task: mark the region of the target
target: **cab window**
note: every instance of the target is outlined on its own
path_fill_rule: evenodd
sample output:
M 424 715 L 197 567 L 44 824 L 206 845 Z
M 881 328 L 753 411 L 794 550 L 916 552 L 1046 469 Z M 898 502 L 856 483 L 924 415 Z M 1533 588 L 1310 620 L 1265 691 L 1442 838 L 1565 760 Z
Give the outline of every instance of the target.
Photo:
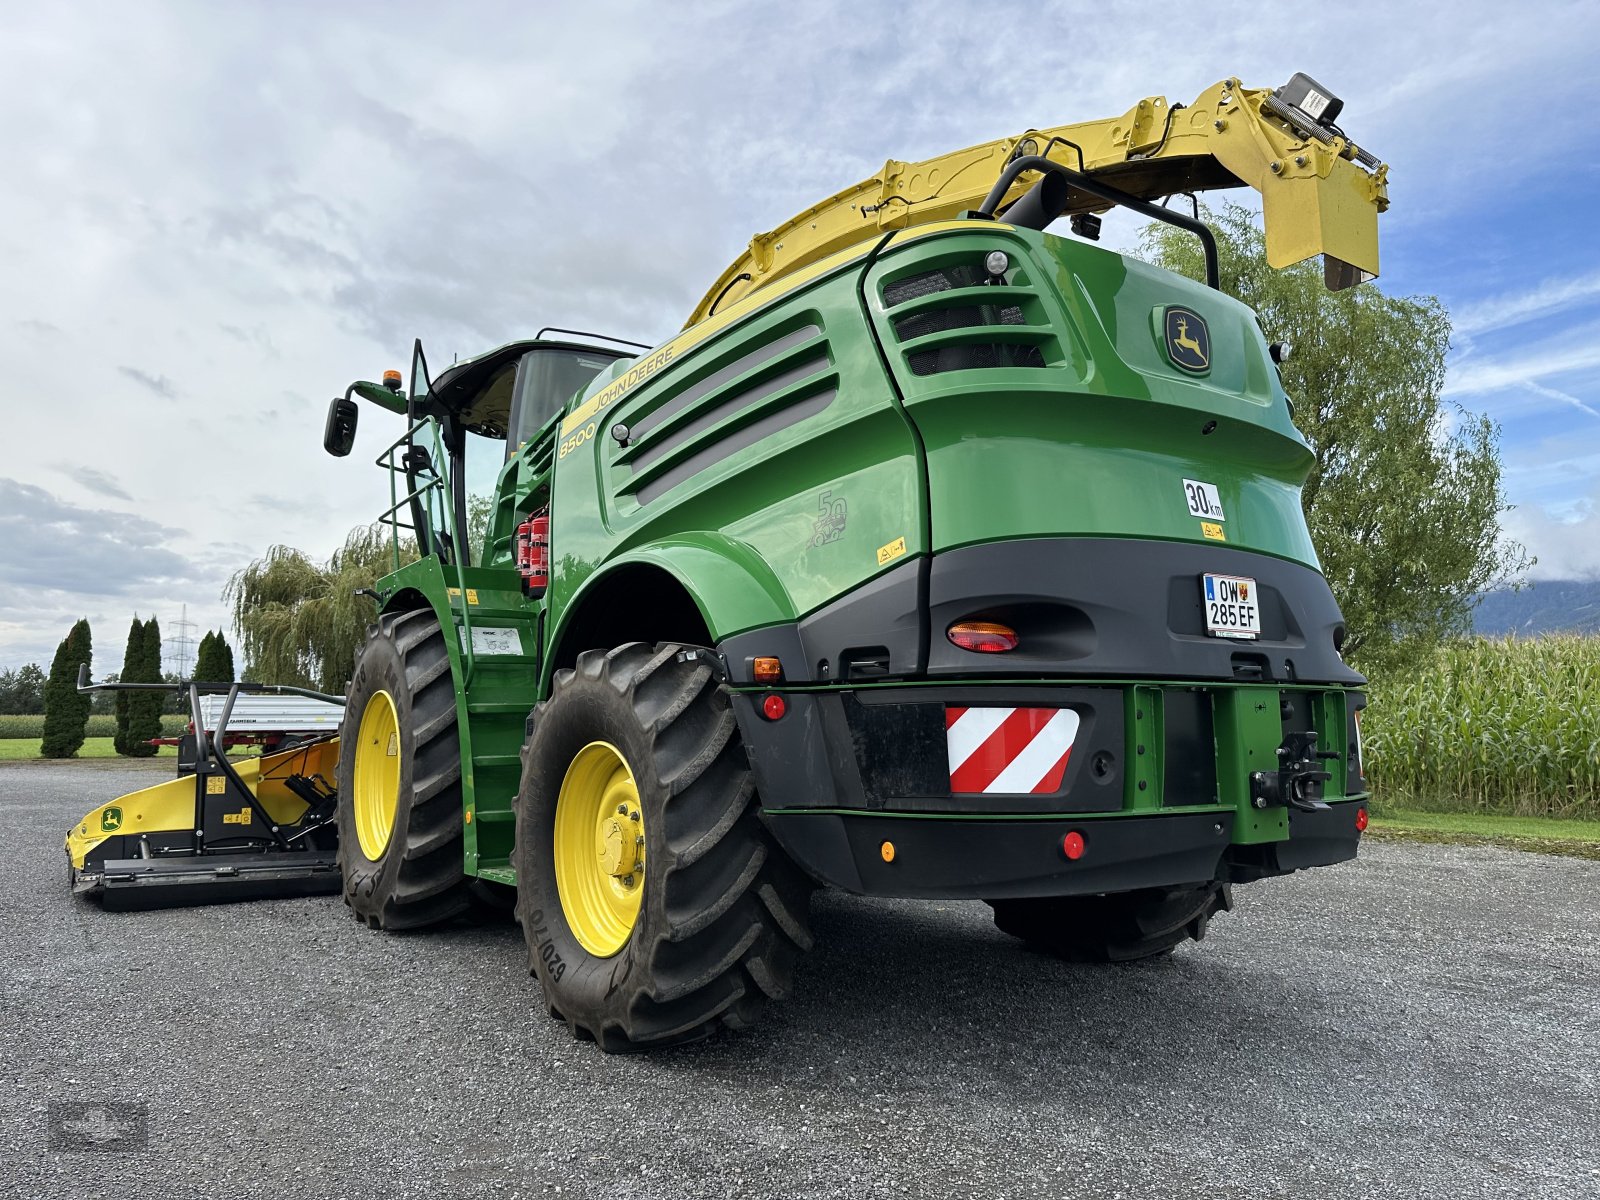
M 601 352 L 550 348 L 535 350 L 524 356 L 519 370 L 514 408 L 515 427 L 507 441 L 506 453 L 513 453 L 531 438 L 570 398 L 619 357 Z

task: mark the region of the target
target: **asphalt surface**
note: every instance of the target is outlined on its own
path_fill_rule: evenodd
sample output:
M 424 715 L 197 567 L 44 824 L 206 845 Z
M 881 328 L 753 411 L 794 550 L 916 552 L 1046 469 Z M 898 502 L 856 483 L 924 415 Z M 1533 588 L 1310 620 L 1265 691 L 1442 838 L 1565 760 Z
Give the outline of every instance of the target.
M 1369 843 L 1358 862 L 1238 890 L 1239 910 L 1214 922 L 1210 938 L 1156 964 L 1074 967 L 1023 950 L 992 927 L 984 905 L 873 901 L 825 893 L 813 909 L 819 948 L 804 961 L 794 997 L 755 1031 L 648 1056 L 609 1058 L 546 1018 L 514 925 L 392 936 L 358 927 L 335 897 L 138 914 L 105 914 L 69 896 L 61 836 L 84 810 L 167 771 L 84 765 L 0 767 L 0 1194 L 31 1197 L 878 1196 L 1378 1197 L 1600 1197 L 1600 863 L 1493 849 Z M 110 1108 L 100 1151 L 48 1149 L 50 1104 L 71 1100 L 146 1105 L 148 1150 L 115 1150 L 137 1127 Z

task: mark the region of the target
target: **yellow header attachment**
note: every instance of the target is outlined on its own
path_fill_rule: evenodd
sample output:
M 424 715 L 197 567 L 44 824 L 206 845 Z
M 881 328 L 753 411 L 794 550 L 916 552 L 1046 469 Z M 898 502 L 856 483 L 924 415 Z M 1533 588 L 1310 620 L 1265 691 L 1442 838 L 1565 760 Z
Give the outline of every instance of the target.
M 1350 142 L 1333 123 L 1343 104 L 1306 76 L 1297 74 L 1283 89 L 1246 89 L 1230 78 L 1209 87 L 1190 105 L 1168 105 L 1164 96 L 1147 97 L 1120 116 L 1028 132 L 914 164 L 890 160 L 880 173 L 810 208 L 769 233 L 757 235 L 699 303 L 685 327 L 829 255 L 897 229 L 954 218 L 976 208 L 1013 158 L 1036 153 L 1144 201 L 1179 193 L 1249 186 L 1263 194 L 1268 265 L 1281 269 L 1322 253 L 1328 287 L 1337 291 L 1378 274 L 1377 214 L 1387 209 L 1386 166 Z M 1061 215 L 1107 209 L 1104 199 L 1073 189 Z M 1000 212 L 1038 181 L 1026 175 L 1006 193 Z

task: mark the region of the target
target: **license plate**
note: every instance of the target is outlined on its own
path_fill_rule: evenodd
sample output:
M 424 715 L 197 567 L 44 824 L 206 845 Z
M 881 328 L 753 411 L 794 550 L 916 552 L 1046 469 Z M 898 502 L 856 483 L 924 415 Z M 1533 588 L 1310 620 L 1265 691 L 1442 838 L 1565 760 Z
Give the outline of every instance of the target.
M 1213 636 L 1240 639 L 1256 639 L 1261 633 L 1259 598 L 1256 582 L 1252 578 L 1215 574 L 1204 574 L 1201 581 L 1207 633 Z

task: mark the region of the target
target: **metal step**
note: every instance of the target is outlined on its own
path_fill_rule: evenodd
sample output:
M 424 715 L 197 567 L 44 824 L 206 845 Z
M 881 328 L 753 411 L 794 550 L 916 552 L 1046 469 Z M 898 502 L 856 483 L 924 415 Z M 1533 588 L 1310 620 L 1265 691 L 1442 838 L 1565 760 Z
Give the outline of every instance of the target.
M 469 700 L 466 706 L 469 715 L 485 715 L 504 714 L 524 716 L 531 710 L 532 705 L 525 701 L 516 700 L 510 701 L 475 701 Z
M 514 766 L 520 768 L 521 764 L 521 757 L 519 753 L 510 754 L 473 754 L 471 760 L 475 767 L 507 767 Z

